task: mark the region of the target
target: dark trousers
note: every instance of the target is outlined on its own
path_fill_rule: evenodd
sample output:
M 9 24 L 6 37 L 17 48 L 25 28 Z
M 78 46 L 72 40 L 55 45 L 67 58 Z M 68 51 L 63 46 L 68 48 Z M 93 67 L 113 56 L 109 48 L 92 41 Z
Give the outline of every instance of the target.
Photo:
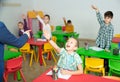
M 4 61 L 0 61 L 0 82 L 3 82 L 3 78 L 4 68 Z

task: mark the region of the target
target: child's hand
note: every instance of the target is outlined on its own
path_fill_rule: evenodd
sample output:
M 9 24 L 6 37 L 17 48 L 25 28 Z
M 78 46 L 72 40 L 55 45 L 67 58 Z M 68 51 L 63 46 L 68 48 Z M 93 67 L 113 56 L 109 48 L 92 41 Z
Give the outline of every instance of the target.
M 69 75 L 70 73 L 70 71 L 62 69 L 60 70 L 61 74 L 65 75 Z
M 25 19 L 26 18 L 25 14 L 22 14 L 22 18 Z
M 110 52 L 110 50 L 106 49 L 105 50 L 106 52 Z
M 25 35 L 26 33 L 29 39 L 30 37 L 30 31 L 32 30 L 28 30 L 24 32 Z
M 44 37 L 48 40 L 50 40 L 50 34 L 46 31 L 44 29 L 43 34 L 44 32 Z
M 64 18 L 63 16 L 63 20 L 66 20 L 65 16 Z
M 97 7 L 93 5 L 91 6 L 97 13 L 99 11 Z

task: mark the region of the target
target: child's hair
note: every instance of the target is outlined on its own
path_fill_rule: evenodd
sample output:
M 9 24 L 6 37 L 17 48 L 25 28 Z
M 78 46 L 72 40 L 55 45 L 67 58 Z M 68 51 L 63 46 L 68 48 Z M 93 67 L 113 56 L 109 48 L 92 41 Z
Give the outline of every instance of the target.
M 46 17 L 44 16 L 48 17 L 50 21 L 50 15 L 46 14 L 46 15 L 43 16 Z
M 104 13 L 104 17 L 107 18 L 105 17 L 113 18 L 113 14 L 112 11 L 108 11 Z
M 18 24 L 22 24 L 23 26 L 23 22 L 19 21 L 21 22 L 18 22 Z
M 72 23 L 71 20 L 68 20 L 67 22 L 68 24 Z

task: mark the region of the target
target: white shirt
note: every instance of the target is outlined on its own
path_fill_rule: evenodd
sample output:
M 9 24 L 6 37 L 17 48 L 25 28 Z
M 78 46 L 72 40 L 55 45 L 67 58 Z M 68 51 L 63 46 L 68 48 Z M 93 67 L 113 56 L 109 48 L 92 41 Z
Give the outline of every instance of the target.
M 38 15 L 36 16 L 38 20 L 42 23 L 43 27 L 43 32 L 44 30 L 47 31 L 50 35 L 51 36 L 52 36 L 51 32 L 51 28 L 49 24 L 45 24 L 41 17 Z

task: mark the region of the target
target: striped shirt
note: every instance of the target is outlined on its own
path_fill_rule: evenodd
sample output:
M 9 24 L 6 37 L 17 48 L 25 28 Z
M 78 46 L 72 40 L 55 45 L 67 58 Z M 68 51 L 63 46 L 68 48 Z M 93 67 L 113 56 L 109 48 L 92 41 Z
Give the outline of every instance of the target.
M 96 13 L 98 21 L 100 25 L 100 27 L 97 39 L 96 40 L 96 45 L 100 47 L 101 48 L 106 49 L 110 49 L 110 45 L 113 37 L 114 29 L 112 24 L 110 22 L 109 25 L 106 25 L 99 11 L 98 13 Z

